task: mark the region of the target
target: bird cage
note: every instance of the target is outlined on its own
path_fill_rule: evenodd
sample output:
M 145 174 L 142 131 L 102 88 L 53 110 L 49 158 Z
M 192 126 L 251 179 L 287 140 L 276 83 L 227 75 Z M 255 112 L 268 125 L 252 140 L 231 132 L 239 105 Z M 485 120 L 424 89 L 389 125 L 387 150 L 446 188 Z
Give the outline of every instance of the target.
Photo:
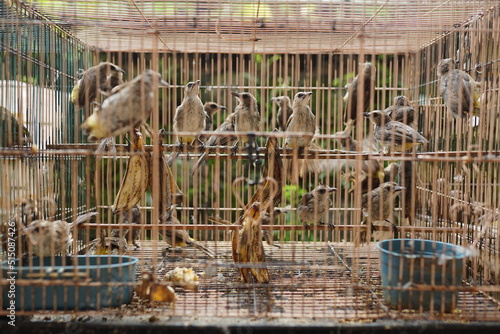
M 8 320 L 1 328 L 43 326 L 60 329 L 68 318 L 79 329 L 107 323 L 140 325 L 240 326 L 249 330 L 265 327 L 296 328 L 337 324 L 339 329 L 370 322 L 373 330 L 391 327 L 409 331 L 421 328 L 489 328 L 500 321 L 499 107 L 500 7 L 497 1 L 264 0 L 256 2 L 218 1 L 77 1 L 14 0 L 0 2 L 0 110 L 0 214 L 1 220 L 0 315 Z

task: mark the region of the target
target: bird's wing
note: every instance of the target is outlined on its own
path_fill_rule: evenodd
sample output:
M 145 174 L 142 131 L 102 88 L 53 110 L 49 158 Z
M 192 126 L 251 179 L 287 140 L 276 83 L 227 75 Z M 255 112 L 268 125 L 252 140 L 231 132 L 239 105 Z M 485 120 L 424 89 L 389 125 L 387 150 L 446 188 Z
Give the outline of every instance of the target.
M 424 142 L 425 138 L 424 138 L 415 130 L 409 126 L 400 122 L 391 121 L 385 125 L 383 133 L 383 140 L 387 142 L 392 142 L 393 140 L 395 144 L 410 143 L 414 141 L 420 142 Z

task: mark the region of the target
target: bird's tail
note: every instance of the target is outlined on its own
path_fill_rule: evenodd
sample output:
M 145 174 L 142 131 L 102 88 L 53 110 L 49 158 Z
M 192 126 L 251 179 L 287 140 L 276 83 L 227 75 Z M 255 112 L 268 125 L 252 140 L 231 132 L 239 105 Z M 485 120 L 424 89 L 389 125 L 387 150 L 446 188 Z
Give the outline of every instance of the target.
M 201 251 L 211 258 L 215 258 L 216 256 L 215 252 L 211 249 L 207 247 L 204 246 L 196 241 L 192 239 L 191 239 L 187 241 L 187 244 Z
M 72 223 L 70 223 L 70 229 L 88 220 L 94 216 L 98 215 L 98 212 L 90 212 L 88 213 L 87 213 L 77 216 L 74 222 Z
M 194 175 L 197 170 L 204 164 L 207 158 L 207 154 L 206 152 L 202 154 L 194 165 L 193 164 L 192 171 L 192 175 Z

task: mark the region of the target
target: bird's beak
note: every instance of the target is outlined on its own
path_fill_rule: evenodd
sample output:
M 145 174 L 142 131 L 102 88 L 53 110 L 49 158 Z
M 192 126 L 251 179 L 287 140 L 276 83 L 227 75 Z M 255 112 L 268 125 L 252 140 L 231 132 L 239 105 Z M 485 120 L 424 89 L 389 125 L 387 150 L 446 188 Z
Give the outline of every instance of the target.
M 232 95 L 236 97 L 239 97 L 239 93 L 237 92 L 231 92 L 231 96 Z
M 407 189 L 405 187 L 399 186 L 395 186 L 394 189 L 394 191 L 401 191 Z
M 331 187 L 327 190 L 331 193 L 338 190 L 336 189 L 338 188 L 333 187 Z
M 218 107 L 222 110 L 227 110 L 227 107 L 225 106 L 220 106 Z
M 370 117 L 371 113 L 369 112 L 365 112 L 363 113 L 364 117 Z
M 121 68 L 120 67 L 118 71 L 124 73 L 125 75 L 126 72 Z
M 162 79 L 160 79 L 158 86 L 161 87 L 168 87 L 170 86 L 168 82 L 167 82 Z
M 201 81 L 202 80 L 196 80 L 195 83 L 196 85 L 200 85 Z
M 273 101 L 277 99 L 276 97 L 271 97 L 272 102 Z

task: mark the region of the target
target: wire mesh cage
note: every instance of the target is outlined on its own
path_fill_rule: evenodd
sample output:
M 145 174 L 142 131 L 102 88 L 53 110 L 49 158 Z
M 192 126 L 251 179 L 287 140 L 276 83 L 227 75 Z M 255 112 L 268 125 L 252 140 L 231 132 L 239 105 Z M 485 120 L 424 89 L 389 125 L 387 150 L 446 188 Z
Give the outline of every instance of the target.
M 386 324 L 389 319 L 450 323 L 500 322 L 499 149 L 499 110 L 500 8 L 497 1 L 317 1 L 265 0 L 252 3 L 233 1 L 16 1 L 0 3 L 0 91 L 0 165 L 2 244 L 0 312 L 15 324 L 15 316 L 29 316 L 32 322 L 72 316 L 170 323 L 175 319 L 214 321 L 268 319 L 264 326 L 277 318 L 299 323 L 321 321 Z

